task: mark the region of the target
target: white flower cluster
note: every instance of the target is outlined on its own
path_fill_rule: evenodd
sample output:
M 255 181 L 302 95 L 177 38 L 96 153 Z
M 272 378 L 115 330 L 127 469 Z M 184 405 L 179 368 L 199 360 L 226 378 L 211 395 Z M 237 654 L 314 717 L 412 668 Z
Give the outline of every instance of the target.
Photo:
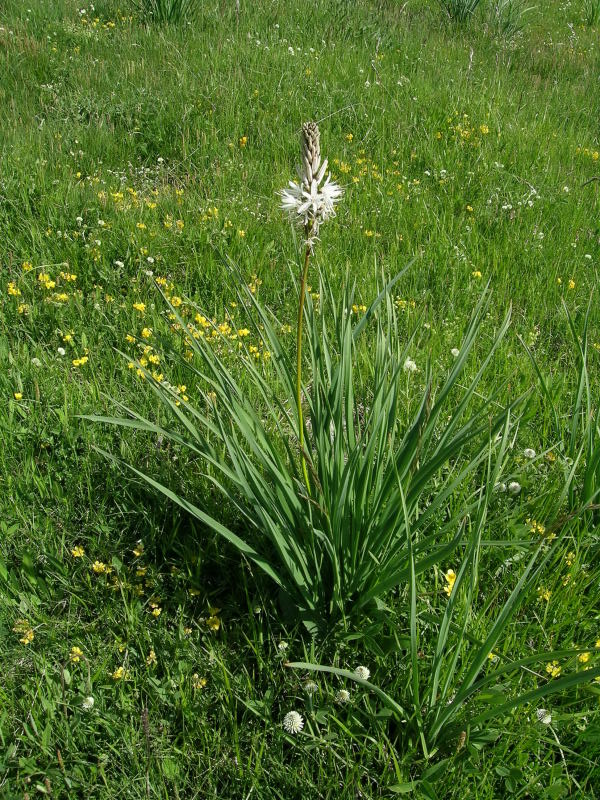
M 283 717 L 283 727 L 286 732 L 293 735 L 301 732 L 304 726 L 304 720 L 301 714 L 295 711 L 290 711 Z
M 312 248 L 321 224 L 335 214 L 335 205 L 343 194 L 343 189 L 332 180 L 329 172 L 325 178 L 328 163 L 327 158 L 321 163 L 320 146 L 320 134 L 316 122 L 304 123 L 302 130 L 302 167 L 298 168 L 299 182 L 290 181 L 287 187 L 279 192 L 282 201 L 281 206 L 300 227 L 304 228 L 307 244 Z

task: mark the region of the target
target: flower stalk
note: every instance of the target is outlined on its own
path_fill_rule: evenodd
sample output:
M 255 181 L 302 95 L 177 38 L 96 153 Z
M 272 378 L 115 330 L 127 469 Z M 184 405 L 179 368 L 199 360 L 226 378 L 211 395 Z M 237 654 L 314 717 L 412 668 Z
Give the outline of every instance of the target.
M 298 169 L 299 183 L 290 180 L 288 187 L 280 192 L 282 207 L 304 231 L 305 253 L 300 285 L 297 330 L 297 359 L 296 392 L 299 426 L 299 442 L 304 478 L 309 495 L 311 490 L 304 449 L 304 424 L 302 406 L 301 376 L 302 368 L 302 338 L 303 314 L 310 257 L 313 251 L 322 222 L 335 215 L 335 205 L 344 191 L 332 180 L 329 173 L 325 176 L 328 160 L 321 161 L 320 144 L 320 132 L 316 122 L 306 122 L 302 127 L 302 138 L 301 147 L 302 165 Z
M 305 453 L 304 452 L 304 424 L 302 406 L 302 390 L 301 386 L 302 364 L 302 332 L 303 314 L 306 290 L 307 277 L 311 250 L 310 245 L 306 242 L 304 264 L 301 280 L 299 298 L 298 318 L 297 325 L 297 358 L 296 381 L 296 395 L 298 412 L 299 428 L 299 445 L 302 461 L 302 465 L 305 483 L 309 494 L 311 493 Z

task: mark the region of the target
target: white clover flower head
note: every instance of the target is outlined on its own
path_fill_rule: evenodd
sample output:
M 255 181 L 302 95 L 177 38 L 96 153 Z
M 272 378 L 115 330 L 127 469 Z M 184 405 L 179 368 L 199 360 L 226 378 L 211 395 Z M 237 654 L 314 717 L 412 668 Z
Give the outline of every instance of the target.
M 508 484 L 508 492 L 513 495 L 517 495 L 521 492 L 521 486 L 517 481 L 513 481 Z
M 361 665 L 356 667 L 354 672 L 357 678 L 367 681 L 369 678 L 371 673 L 368 667 Z
M 304 691 L 309 695 L 315 694 L 318 690 L 318 685 L 313 681 L 309 680 L 304 683 Z
M 350 700 L 350 693 L 348 690 L 342 689 L 336 693 L 335 697 L 335 701 L 340 704 L 347 704 Z
M 536 717 L 539 722 L 544 725 L 548 725 L 552 722 L 552 717 L 551 712 L 544 708 L 536 709 Z
M 457 348 L 455 347 L 451 349 L 451 353 L 454 358 L 458 357 L 460 350 Z
M 298 168 L 299 182 L 290 181 L 287 187 L 279 192 L 281 199 L 281 208 L 289 214 L 292 220 L 304 230 L 307 243 L 311 248 L 318 236 L 320 225 L 329 218 L 335 216 L 335 205 L 343 195 L 343 189 L 335 182 L 331 180 L 331 173 L 326 174 L 328 162 L 327 158 L 321 163 L 320 144 L 320 133 L 316 123 L 308 122 L 302 126 L 302 167 Z
M 85 711 L 91 711 L 94 705 L 95 701 L 93 696 L 87 696 L 83 699 L 82 704 L 82 709 Z
M 414 360 L 413 360 L 409 357 L 407 357 L 404 363 L 403 367 L 406 372 L 416 372 L 418 368 L 417 369 L 417 365 Z
M 42 363 L 40 359 L 36 357 L 35 357 L 31 359 L 32 366 L 33 365 L 37 367 L 40 368 L 42 367 Z
M 301 714 L 295 711 L 290 711 L 283 717 L 283 728 L 287 733 L 294 734 L 301 732 L 304 726 L 304 720 Z
M 502 482 L 498 482 L 500 483 L 496 483 L 494 487 L 495 491 L 502 493 L 504 493 L 507 491 L 507 487 L 506 483 Z
M 525 448 L 523 452 L 523 454 L 526 458 L 531 459 L 535 458 L 536 454 L 535 450 L 531 448 Z
M 62 347 L 58 347 L 57 349 L 57 353 L 61 356 L 63 356 L 66 354 L 66 350 Z
M 287 642 L 283 640 L 279 642 L 277 646 L 279 651 L 281 652 L 285 652 L 288 648 L 288 644 Z

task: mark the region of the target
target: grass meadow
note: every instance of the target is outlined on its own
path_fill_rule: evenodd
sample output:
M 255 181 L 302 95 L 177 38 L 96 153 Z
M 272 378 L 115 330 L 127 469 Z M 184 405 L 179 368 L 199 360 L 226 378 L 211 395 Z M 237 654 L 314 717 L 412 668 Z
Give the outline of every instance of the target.
M 464 22 L 450 20 L 443 3 L 420 1 L 277 0 L 201 2 L 190 15 L 163 25 L 124 0 L 3 0 L 0 17 L 0 798 L 392 798 L 600 798 L 600 428 L 600 309 L 598 291 L 600 259 L 600 19 L 593 2 L 481 3 Z M 311 628 L 261 566 L 173 501 L 183 497 L 271 558 L 261 525 L 242 513 L 235 488 L 220 492 L 210 465 L 193 449 L 157 430 L 191 430 L 180 413 L 189 408 L 208 420 L 221 399 L 200 376 L 198 343 L 215 353 L 263 424 L 282 387 L 277 365 L 294 353 L 302 241 L 281 210 L 277 193 L 295 176 L 301 124 L 318 121 L 323 153 L 344 194 L 314 249 L 309 274 L 307 322 L 333 331 L 332 303 L 347 303 L 342 315 L 358 325 L 386 282 L 405 269 L 386 297 L 398 365 L 390 431 L 404 431 L 465 356 L 423 452 L 418 443 L 405 480 L 404 540 L 387 544 L 404 559 L 388 589 L 363 604 L 360 590 L 340 594 L 338 616 Z M 482 421 L 483 449 L 466 439 L 430 474 L 411 506 L 410 488 L 471 388 L 470 403 Z M 379 362 L 375 324 L 371 319 L 353 350 L 356 389 L 364 416 L 377 401 L 373 372 Z M 350 417 L 314 444 L 344 464 L 344 451 L 332 451 Z M 83 418 L 128 416 L 128 408 L 150 422 L 146 430 Z M 281 356 L 269 341 L 254 302 L 272 312 Z M 381 554 L 367 547 L 359 561 L 385 573 Z M 304 463 L 290 433 L 299 496 Z M 319 383 L 304 360 L 305 397 Z M 479 306 L 481 313 L 467 354 L 469 322 Z M 222 458 L 218 426 L 212 425 L 212 453 Z M 292 711 L 302 716 L 301 730 L 282 721 Z M 422 569 L 412 556 L 433 543 Z M 170 498 L 139 476 L 141 472 L 173 493 Z M 284 503 L 275 490 L 264 505 Z M 256 390 L 261 378 L 274 397 Z

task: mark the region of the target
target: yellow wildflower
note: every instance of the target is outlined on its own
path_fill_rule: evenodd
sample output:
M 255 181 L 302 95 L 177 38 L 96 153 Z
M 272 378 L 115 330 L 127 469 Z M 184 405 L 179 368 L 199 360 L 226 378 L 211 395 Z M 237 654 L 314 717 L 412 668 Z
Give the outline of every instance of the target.
M 580 653 L 578 657 L 579 662 L 583 664 L 587 663 L 589 661 L 590 657 L 590 652 L 585 651 L 587 652 Z
M 71 555 L 75 558 L 80 558 L 84 556 L 85 555 L 85 551 L 83 547 L 79 545 L 71 549 Z
M 456 574 L 453 569 L 449 569 L 444 576 L 447 584 L 444 588 L 444 590 L 449 597 L 452 592 L 456 579 Z
M 562 667 L 558 663 L 557 661 L 551 661 L 546 666 L 546 672 L 553 678 L 559 677 L 562 671 Z
M 17 619 L 13 628 L 14 633 L 22 634 L 19 640 L 25 646 L 29 645 L 33 640 L 35 635 L 33 630 L 30 625 L 29 621 L 26 619 Z
M 221 623 L 220 618 L 215 615 L 211 615 L 206 621 L 207 626 L 210 630 L 214 631 L 218 631 L 220 627 Z
M 72 646 L 70 653 L 70 661 L 73 663 L 78 663 L 83 655 L 82 649 L 77 646 Z
M 207 679 L 204 677 L 200 677 L 198 673 L 194 673 L 192 677 L 192 686 L 195 690 L 199 690 L 205 687 L 207 683 Z

